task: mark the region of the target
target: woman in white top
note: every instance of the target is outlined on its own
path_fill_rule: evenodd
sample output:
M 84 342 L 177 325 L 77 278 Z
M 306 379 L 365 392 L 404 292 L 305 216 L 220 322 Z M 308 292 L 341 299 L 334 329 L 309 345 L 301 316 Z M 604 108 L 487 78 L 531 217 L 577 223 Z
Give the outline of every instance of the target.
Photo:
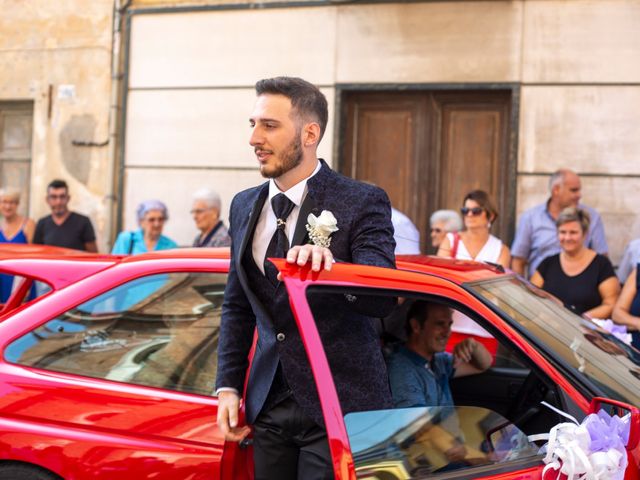
M 497 210 L 487 193 L 481 190 L 474 190 L 466 195 L 461 210 L 464 221 L 465 229 L 457 234 L 449 233 L 442 242 L 438 251 L 437 255 L 442 257 L 489 262 L 501 265 L 506 268 L 510 261 L 510 253 L 508 248 L 496 237 L 490 234 L 490 229 L 498 214 Z
M 458 233 L 448 233 L 440 245 L 437 255 L 442 257 L 489 262 L 500 265 L 506 268 L 510 261 L 510 253 L 508 248 L 496 237 L 490 234 L 490 229 L 498 214 L 497 210 L 487 193 L 481 190 L 474 190 L 465 196 L 461 213 L 464 220 L 464 230 Z M 495 357 L 497 350 L 497 342 L 492 335 L 481 327 L 474 321 L 456 310 L 453 315 L 452 336 L 452 341 L 459 341 L 466 337 L 471 336 L 482 343 Z

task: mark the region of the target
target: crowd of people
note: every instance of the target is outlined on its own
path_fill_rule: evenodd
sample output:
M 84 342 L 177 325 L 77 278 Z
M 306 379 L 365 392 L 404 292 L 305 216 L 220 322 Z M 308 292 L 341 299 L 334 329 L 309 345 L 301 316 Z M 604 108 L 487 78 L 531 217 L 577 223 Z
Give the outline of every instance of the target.
M 89 217 L 69 210 L 70 193 L 68 185 L 64 180 L 56 179 L 48 184 L 45 199 L 51 213 L 36 222 L 19 214 L 20 190 L 8 188 L 0 188 L 0 243 L 28 244 L 32 243 L 73 249 L 90 252 L 98 252 L 95 231 Z M 164 226 L 169 217 L 168 210 L 165 203 L 152 199 L 141 202 L 137 207 L 136 216 L 139 228 L 132 231 L 123 231 L 118 235 L 111 252 L 115 254 L 138 254 L 153 251 L 175 248 L 179 245 L 173 240 L 163 234 Z M 191 213 L 195 228 L 198 232 L 193 242 L 193 247 L 210 247 L 229 246 L 231 242 L 228 231 L 220 217 L 221 203 L 219 195 L 211 189 L 203 188 L 193 195 Z M 0 275 L 0 303 L 4 303 L 10 296 L 13 286 L 13 277 L 8 275 Z
M 528 278 L 533 284 L 554 295 L 575 313 L 597 319 L 613 319 L 616 323 L 626 325 L 632 336 L 633 346 L 640 347 L 640 280 L 637 270 L 640 263 L 640 239 L 631 241 L 625 251 L 616 273 L 608 255 L 608 247 L 601 218 L 596 210 L 581 203 L 581 181 L 576 173 L 568 169 L 561 169 L 551 175 L 549 182 L 549 198 L 543 203 L 523 212 L 517 227 L 511 250 L 491 233 L 491 228 L 499 214 L 490 196 L 482 190 L 474 190 L 465 196 L 459 214 L 452 210 L 440 210 L 433 213 L 430 219 L 431 244 L 437 251 L 438 256 L 460 259 L 481 261 L 500 265 Z M 417 253 L 412 250 L 395 253 Z

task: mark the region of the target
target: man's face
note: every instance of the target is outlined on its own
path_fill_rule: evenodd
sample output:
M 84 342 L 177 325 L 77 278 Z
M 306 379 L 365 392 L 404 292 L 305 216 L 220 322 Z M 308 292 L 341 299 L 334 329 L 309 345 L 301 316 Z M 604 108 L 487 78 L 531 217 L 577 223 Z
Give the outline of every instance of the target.
M 579 176 L 572 172 L 568 172 L 564 177 L 564 181 L 555 187 L 554 190 L 558 203 L 562 209 L 569 207 L 576 207 L 581 199 L 581 182 Z
M 282 95 L 265 94 L 259 96 L 250 119 L 250 125 L 252 129 L 250 144 L 254 148 L 262 176 L 268 178 L 277 178 L 299 165 L 302 159 L 301 126 L 294 118 L 290 99 Z
M 438 221 L 440 222 L 435 222 L 431 225 L 430 232 L 431 243 L 433 247 L 438 248 L 442 242 L 447 232 L 445 228 L 445 221 Z
M 204 200 L 195 200 L 192 206 L 191 213 L 197 228 L 204 233 L 212 229 L 216 224 L 218 222 L 219 214 L 217 209 L 208 205 Z
M 0 214 L 5 218 L 12 218 L 16 215 L 18 206 L 19 203 L 17 199 L 9 196 L 2 196 L 0 199 Z
M 51 210 L 53 216 L 63 216 L 67 213 L 68 209 L 67 207 L 70 197 L 68 194 L 67 189 L 63 187 L 64 188 L 48 188 L 46 200 Z
M 448 341 L 451 334 L 451 328 L 453 323 L 451 310 L 447 307 L 443 306 L 438 306 L 430 308 L 428 317 L 417 333 L 420 343 L 424 346 L 426 351 L 431 355 L 445 350 Z

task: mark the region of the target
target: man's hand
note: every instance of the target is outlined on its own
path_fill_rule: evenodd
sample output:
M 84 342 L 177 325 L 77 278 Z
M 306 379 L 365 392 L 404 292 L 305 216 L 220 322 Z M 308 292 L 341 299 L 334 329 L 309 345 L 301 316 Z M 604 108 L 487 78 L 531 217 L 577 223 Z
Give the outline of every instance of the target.
M 486 371 L 491 365 L 493 361 L 492 356 L 483 344 L 471 338 L 466 338 L 453 347 L 454 366 L 455 370 L 454 377 L 458 377 L 480 373 Z
M 249 434 L 251 430 L 249 426 L 238 427 L 239 396 L 235 392 L 229 391 L 221 391 L 218 397 L 218 409 L 217 422 L 218 426 L 225 437 L 225 440 L 229 441 L 238 442 L 242 440 Z
M 311 259 L 311 266 L 312 270 L 318 272 L 322 268 L 327 271 L 331 270 L 333 263 L 333 255 L 329 248 L 307 244 L 292 247 L 288 252 L 286 257 L 287 263 L 296 263 L 300 266 L 304 266 Z
M 454 346 L 453 351 L 454 358 L 458 361 L 467 363 L 471 361 L 478 345 L 478 342 L 471 338 L 466 338 Z

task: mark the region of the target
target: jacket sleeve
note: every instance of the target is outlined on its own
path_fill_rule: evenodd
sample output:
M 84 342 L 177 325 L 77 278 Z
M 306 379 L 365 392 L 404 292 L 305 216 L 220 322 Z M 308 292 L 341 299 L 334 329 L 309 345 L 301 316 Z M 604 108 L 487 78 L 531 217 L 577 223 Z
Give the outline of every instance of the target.
M 354 218 L 353 223 L 350 227 L 350 243 L 352 262 L 358 264 L 395 268 L 395 246 L 394 231 L 391 219 L 391 206 L 386 192 L 377 187 L 371 187 L 364 198 L 359 213 Z
M 234 246 L 235 242 L 241 242 L 242 238 L 235 238 L 234 218 L 236 197 L 231 205 L 229 221 L 231 226 L 229 232 L 232 239 L 230 266 L 223 302 L 218 350 L 218 365 L 216 381 L 216 389 L 225 388 L 235 388 L 239 393 L 243 391 L 246 372 L 248 365 L 248 356 L 252 343 L 256 320 L 251 306 L 238 277 L 236 266 L 235 250 Z
M 394 231 L 391 219 L 391 204 L 385 191 L 377 187 L 372 187 L 364 198 L 363 204 L 355 218 L 350 230 L 350 243 L 352 263 L 390 268 L 395 268 L 395 246 Z M 384 317 L 390 314 L 397 303 L 397 297 L 381 296 L 374 297 L 366 296 L 356 296 L 349 300 L 354 311 L 363 315 L 375 317 Z

